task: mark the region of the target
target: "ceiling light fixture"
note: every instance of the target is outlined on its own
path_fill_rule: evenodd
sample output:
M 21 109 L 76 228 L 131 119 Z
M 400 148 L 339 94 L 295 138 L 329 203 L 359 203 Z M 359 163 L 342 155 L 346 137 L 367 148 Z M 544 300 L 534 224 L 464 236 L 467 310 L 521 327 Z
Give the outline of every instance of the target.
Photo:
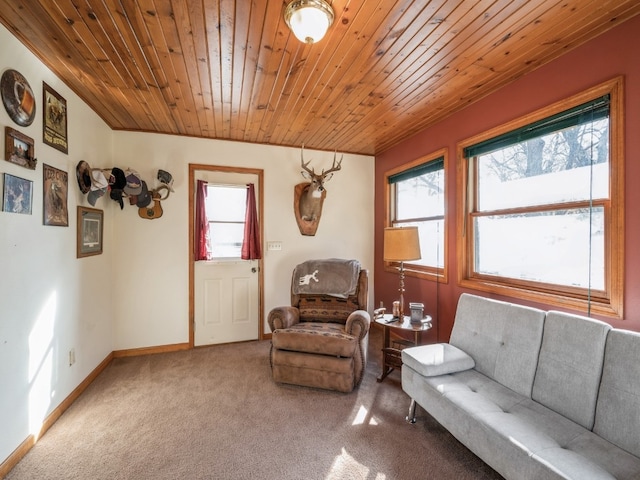
M 284 17 L 287 24 L 299 40 L 308 44 L 314 44 L 322 39 L 333 22 L 334 18 L 334 13 L 330 4 L 323 0 L 293 0 L 287 6 L 285 10 Z

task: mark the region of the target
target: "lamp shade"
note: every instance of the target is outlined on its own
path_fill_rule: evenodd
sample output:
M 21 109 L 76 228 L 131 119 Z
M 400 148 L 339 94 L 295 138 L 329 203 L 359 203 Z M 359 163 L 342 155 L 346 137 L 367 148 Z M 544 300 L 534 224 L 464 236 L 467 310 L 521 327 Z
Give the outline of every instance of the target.
M 290 27 L 294 34 L 300 41 L 310 44 L 316 43 L 322 39 L 333 22 L 334 14 L 330 5 L 324 0 L 294 0 L 287 5 L 284 16 L 286 23 Z
M 384 229 L 384 238 L 383 259 L 390 262 L 397 261 L 401 262 L 421 259 L 420 245 L 419 240 L 418 227 L 389 227 Z

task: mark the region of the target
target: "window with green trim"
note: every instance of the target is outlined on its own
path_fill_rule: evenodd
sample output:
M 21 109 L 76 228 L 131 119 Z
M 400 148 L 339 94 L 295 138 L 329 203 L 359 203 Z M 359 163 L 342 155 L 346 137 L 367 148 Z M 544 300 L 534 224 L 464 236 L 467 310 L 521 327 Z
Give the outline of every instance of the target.
M 443 154 L 434 158 L 428 159 L 424 158 L 393 172 L 387 173 L 387 180 L 389 187 L 389 225 L 394 226 L 417 226 L 419 232 L 421 252 L 421 260 L 405 262 L 405 269 L 409 272 L 418 272 L 442 275 L 444 267 L 445 249 L 445 179 L 444 168 L 445 158 Z
M 620 219 L 622 197 L 613 194 L 612 170 L 622 162 L 621 158 L 613 158 L 611 150 L 612 126 L 611 95 L 607 93 L 496 136 L 463 147 L 467 191 L 462 201 L 465 209 L 462 281 L 466 285 L 512 295 L 524 292 L 526 298 L 541 299 L 548 303 L 550 298 L 571 299 L 574 305 L 591 312 L 593 305 L 597 305 L 600 313 L 614 313 L 621 305 L 620 282 L 612 282 L 613 278 L 620 278 L 621 263 L 613 258 L 611 248 L 621 248 Z

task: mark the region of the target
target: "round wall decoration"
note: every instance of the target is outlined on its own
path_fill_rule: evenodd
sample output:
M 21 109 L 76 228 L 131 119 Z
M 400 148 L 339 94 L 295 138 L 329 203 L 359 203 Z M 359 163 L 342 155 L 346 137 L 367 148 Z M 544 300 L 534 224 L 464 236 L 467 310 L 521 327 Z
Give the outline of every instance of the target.
M 36 108 L 36 103 L 33 91 L 24 76 L 15 70 L 9 69 L 4 72 L 0 80 L 0 91 L 4 106 L 11 119 L 20 126 L 27 126 L 31 124 L 35 118 Z

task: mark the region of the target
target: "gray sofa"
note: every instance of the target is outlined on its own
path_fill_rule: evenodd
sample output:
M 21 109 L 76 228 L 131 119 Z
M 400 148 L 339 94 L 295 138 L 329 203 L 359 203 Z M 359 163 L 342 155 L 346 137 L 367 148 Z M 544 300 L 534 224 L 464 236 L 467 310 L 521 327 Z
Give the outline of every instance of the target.
M 553 311 L 545 311 L 463 293 L 459 300 L 454 325 L 449 343 L 414 347 L 403 350 L 402 387 L 412 400 L 408 419 L 415 421 L 416 402 L 467 447 L 506 479 L 640 479 L 640 333 L 611 328 L 607 323 L 580 316 Z

